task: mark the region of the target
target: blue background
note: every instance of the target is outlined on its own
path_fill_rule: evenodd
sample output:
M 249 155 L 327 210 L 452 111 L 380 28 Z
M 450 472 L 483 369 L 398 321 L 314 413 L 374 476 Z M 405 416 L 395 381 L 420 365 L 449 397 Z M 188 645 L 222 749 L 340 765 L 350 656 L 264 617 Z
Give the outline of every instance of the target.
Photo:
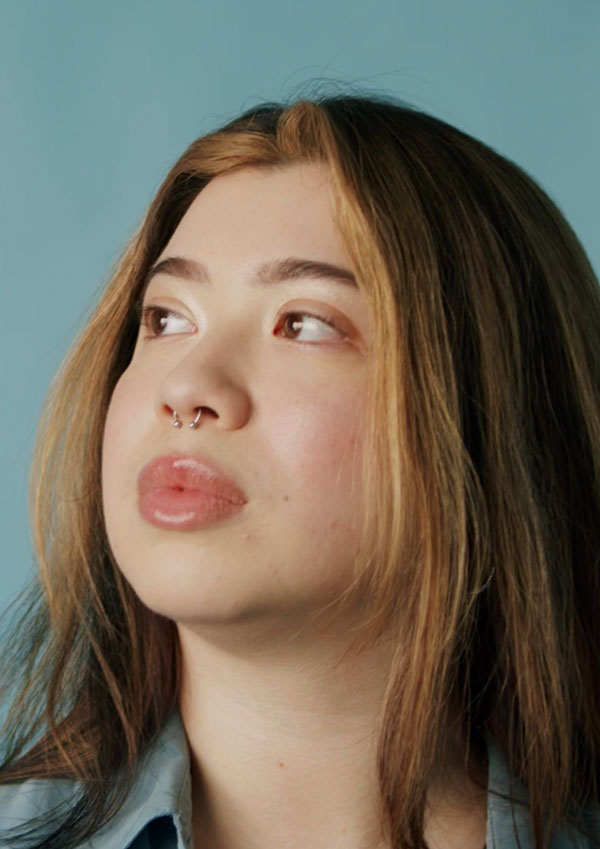
M 546 188 L 567 216 L 599 272 L 600 124 L 600 2 L 593 0 L 308 0 L 290 3 L 261 0 L 163 0 L 0 0 L 0 276 L 1 290 L 0 375 L 3 406 L 0 421 L 0 608 L 24 585 L 33 570 L 26 516 L 26 481 L 36 421 L 45 390 L 71 340 L 168 168 L 193 138 L 259 101 L 293 95 L 307 80 L 332 79 L 395 94 L 472 133 L 522 165 Z

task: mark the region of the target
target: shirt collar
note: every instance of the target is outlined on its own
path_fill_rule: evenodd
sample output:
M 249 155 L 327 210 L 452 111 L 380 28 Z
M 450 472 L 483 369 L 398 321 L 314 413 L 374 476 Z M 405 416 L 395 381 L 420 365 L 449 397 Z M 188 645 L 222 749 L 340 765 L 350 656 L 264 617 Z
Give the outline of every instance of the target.
M 189 748 L 180 715 L 175 711 L 156 740 L 140 761 L 132 788 L 118 814 L 94 835 L 94 846 L 128 846 L 151 821 L 158 817 L 168 816 L 172 818 L 177 835 L 177 849 L 189 849 L 193 846 L 191 823 L 191 780 Z

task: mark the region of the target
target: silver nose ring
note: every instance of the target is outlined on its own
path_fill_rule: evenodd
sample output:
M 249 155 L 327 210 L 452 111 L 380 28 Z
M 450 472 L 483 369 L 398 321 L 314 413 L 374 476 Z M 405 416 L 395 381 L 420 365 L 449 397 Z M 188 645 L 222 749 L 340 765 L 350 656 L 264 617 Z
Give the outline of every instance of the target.
M 198 408 L 194 419 L 188 425 L 189 428 L 194 429 L 196 428 L 200 420 L 202 413 L 201 408 Z M 172 426 L 176 428 L 182 428 L 182 422 L 175 410 L 172 410 Z

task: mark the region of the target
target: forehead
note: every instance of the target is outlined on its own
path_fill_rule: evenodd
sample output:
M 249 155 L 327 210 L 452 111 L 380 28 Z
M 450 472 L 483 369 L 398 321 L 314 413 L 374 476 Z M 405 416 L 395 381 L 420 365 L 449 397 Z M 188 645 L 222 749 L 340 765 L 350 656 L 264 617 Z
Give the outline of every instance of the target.
M 209 263 L 212 259 L 221 259 L 225 249 L 229 257 L 265 258 L 274 254 L 298 254 L 332 262 L 347 263 L 347 256 L 334 217 L 332 180 L 328 167 L 318 163 L 299 163 L 289 166 L 240 168 L 213 178 L 193 201 L 161 255 L 185 254 Z

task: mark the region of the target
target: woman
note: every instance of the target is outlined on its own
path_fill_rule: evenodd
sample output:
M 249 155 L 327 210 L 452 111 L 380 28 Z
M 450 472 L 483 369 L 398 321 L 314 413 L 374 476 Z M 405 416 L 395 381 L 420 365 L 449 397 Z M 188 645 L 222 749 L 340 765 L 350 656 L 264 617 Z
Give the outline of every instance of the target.
M 33 519 L 42 590 L 31 588 L 3 678 L 12 706 L 5 725 L 0 804 L 3 845 L 45 847 L 318 847 L 555 847 L 596 845 L 600 732 L 598 695 L 600 500 L 600 298 L 596 278 L 576 237 L 544 192 L 520 169 L 479 142 L 433 117 L 390 100 L 343 96 L 254 109 L 190 145 L 165 180 L 51 392 L 40 434 L 33 479 Z

